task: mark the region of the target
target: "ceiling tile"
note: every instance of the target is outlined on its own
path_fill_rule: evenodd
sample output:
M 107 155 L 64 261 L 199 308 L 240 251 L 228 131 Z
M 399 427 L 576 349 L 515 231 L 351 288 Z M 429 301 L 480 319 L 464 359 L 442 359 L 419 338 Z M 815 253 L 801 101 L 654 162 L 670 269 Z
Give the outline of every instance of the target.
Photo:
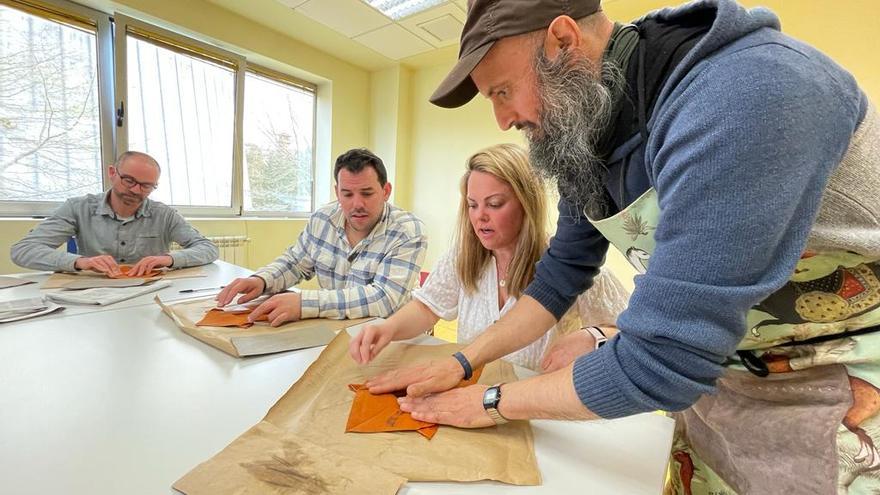
M 463 11 L 454 4 L 449 3 L 403 19 L 398 23 L 408 30 L 436 47 L 443 47 L 458 43 L 466 16 Z
M 376 51 L 392 59 L 397 60 L 433 49 L 431 45 L 408 31 L 399 25 L 395 24 L 391 24 L 356 37 L 355 40 Z
M 391 20 L 359 0 L 310 0 L 299 6 L 296 10 L 313 19 L 332 28 L 341 33 L 351 38 L 390 24 Z
M 447 14 L 443 16 L 420 24 L 419 27 L 436 38 L 439 43 L 446 43 L 453 44 L 457 42 L 462 31 L 464 23 Z
M 467 0 L 456 0 L 455 4 L 456 3 L 464 12 L 467 12 Z

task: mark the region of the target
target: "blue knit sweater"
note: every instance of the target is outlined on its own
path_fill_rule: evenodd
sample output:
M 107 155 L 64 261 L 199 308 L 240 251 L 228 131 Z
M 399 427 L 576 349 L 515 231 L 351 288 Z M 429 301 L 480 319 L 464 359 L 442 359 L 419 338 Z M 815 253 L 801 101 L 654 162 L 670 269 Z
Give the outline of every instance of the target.
M 731 0 L 705 0 L 649 14 L 649 18 L 671 19 L 698 8 L 714 7 L 717 14 L 711 29 L 672 72 L 659 94 L 651 116 L 647 144 L 638 135 L 612 153 L 609 162 L 630 159 L 624 198 L 614 198 L 624 206 L 638 197 L 648 186 L 656 188 L 662 213 L 655 233 L 656 247 L 647 273 L 637 277 L 629 307 L 619 318 L 620 335 L 595 352 L 579 357 L 574 366 L 573 383 L 583 404 L 606 419 L 654 410 L 682 410 L 713 389 L 724 361 L 733 352 L 746 331 L 746 311 L 787 282 L 805 246 L 829 176 L 842 157 L 855 130 L 867 110 L 867 100 L 850 74 L 812 47 L 780 33 L 778 18 L 765 8 L 746 10 Z M 559 318 L 586 287 L 603 261 L 608 244 L 585 219 L 568 216 L 569 206 L 562 202 L 557 233 L 526 292 Z

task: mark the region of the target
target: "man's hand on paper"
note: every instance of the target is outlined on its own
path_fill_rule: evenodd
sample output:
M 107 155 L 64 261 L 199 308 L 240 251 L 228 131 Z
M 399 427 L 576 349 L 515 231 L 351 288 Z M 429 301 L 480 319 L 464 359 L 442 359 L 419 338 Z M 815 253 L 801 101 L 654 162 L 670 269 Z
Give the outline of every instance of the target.
M 387 393 L 405 389 L 409 397 L 421 397 L 429 394 L 447 391 L 458 385 L 464 376 L 464 371 L 461 365 L 453 356 L 444 359 L 435 361 L 429 361 L 423 364 L 405 368 L 401 368 L 378 375 L 368 380 L 365 384 L 371 393 L 376 394 Z
M 563 368 L 567 366 L 580 356 L 596 349 L 596 340 L 587 330 L 578 330 L 559 339 L 551 346 L 547 349 L 541 362 L 541 368 L 544 373 L 551 372 Z
M 393 338 L 395 333 L 394 329 L 387 320 L 376 324 L 365 325 L 359 333 L 350 341 L 349 348 L 349 354 L 356 363 L 361 364 L 366 364 L 373 360 L 388 344 Z
M 139 277 L 147 275 L 155 269 L 165 267 L 170 267 L 173 263 L 173 258 L 169 255 L 161 255 L 157 256 L 147 256 L 143 258 L 130 268 L 127 275 L 134 277 Z
M 482 428 L 496 425 L 484 408 L 482 402 L 484 394 L 489 386 L 477 384 L 466 387 L 449 390 L 445 392 L 418 397 L 407 396 L 398 399 L 402 411 L 411 413 L 412 417 L 416 420 L 464 428 Z
M 218 307 L 222 307 L 233 301 L 238 294 L 243 294 L 238 300 L 239 304 L 250 301 L 261 295 L 265 289 L 265 282 L 261 277 L 254 276 L 235 279 L 224 288 L 216 297 Z
M 88 257 L 83 257 L 77 258 L 74 264 L 74 267 L 79 270 L 90 270 L 106 274 L 112 276 L 120 275 L 120 269 L 114 258 L 109 255 L 98 255 L 100 256 Z
M 271 326 L 276 327 L 286 322 L 293 321 L 297 321 L 301 319 L 301 297 L 299 292 L 290 292 L 275 295 L 255 308 L 253 312 L 249 315 L 249 321 L 254 322 L 263 315 L 267 315 L 269 321 Z

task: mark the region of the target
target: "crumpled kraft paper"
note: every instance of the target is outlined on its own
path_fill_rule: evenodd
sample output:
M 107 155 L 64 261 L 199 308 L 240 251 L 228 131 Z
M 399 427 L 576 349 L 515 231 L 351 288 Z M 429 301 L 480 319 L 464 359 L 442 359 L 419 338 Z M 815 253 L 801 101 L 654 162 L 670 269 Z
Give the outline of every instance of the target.
M 339 330 L 370 320 L 370 318 L 346 320 L 310 319 L 287 323 L 277 327 L 272 327 L 264 323 L 259 323 L 246 329 L 234 327 L 204 326 L 195 326 L 210 309 L 217 306 L 213 295 L 176 302 L 164 302 L 157 297 L 155 301 L 181 330 L 191 336 L 232 356 L 238 357 L 267 354 L 324 345 L 331 341 Z
M 458 344 L 430 345 L 390 344 L 371 364 L 359 366 L 348 355 L 349 334 L 341 331 L 305 373 L 270 410 L 264 420 L 303 440 L 314 442 L 333 452 L 351 457 L 414 481 L 467 481 L 494 480 L 517 485 L 538 485 L 542 481 L 537 465 L 531 428 L 527 421 L 514 421 L 500 426 L 478 429 L 441 428 L 430 442 L 410 432 L 373 433 L 368 435 L 345 432 L 353 395 L 346 385 L 361 382 L 382 372 L 429 359 L 445 358 L 464 347 Z M 485 366 L 479 383 L 492 384 L 517 380 L 512 365 L 503 361 L 496 361 Z
M 268 423 L 262 421 L 247 431 L 214 457 L 198 466 L 172 485 L 175 489 L 189 495 L 243 495 L 288 494 L 315 495 L 326 494 L 377 495 L 394 495 L 407 480 L 401 477 L 349 457 L 328 451 L 322 447 L 279 429 Z

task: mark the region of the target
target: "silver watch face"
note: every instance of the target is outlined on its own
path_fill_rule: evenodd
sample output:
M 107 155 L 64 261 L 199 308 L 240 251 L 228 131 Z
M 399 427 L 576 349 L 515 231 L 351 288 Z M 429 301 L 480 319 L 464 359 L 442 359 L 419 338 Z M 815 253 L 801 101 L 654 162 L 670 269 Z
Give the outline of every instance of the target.
M 491 387 L 484 393 L 483 402 L 484 408 L 495 408 L 499 399 L 499 392 L 498 387 Z

